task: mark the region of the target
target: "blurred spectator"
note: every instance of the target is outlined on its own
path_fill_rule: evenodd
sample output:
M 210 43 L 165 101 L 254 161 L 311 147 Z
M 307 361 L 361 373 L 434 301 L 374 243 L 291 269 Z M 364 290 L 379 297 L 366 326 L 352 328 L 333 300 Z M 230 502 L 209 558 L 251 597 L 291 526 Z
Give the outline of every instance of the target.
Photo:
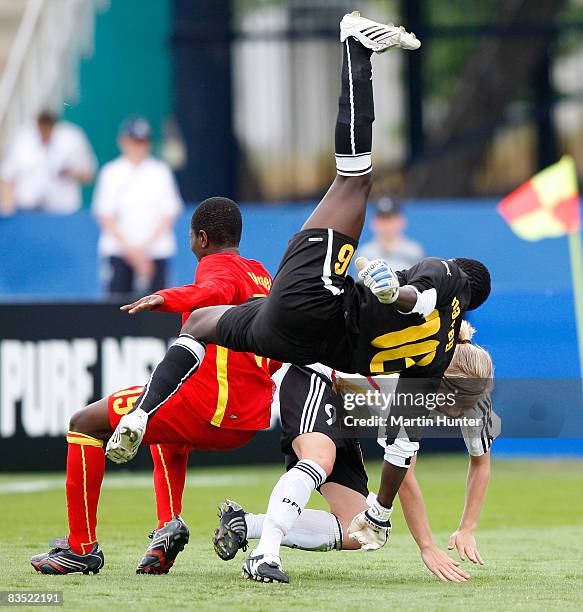
M 357 256 L 363 256 L 371 260 L 380 258 L 384 260 L 395 270 L 407 269 L 417 263 L 424 255 L 422 246 L 417 242 L 408 238 L 403 234 L 406 227 L 406 220 L 401 210 L 400 203 L 389 197 L 384 197 L 378 200 L 376 207 L 376 212 L 371 224 L 374 237 L 372 241 L 364 244 L 358 251 Z
M 2 189 L 1 211 L 7 216 L 19 209 L 31 211 L 35 210 L 66 214 L 76 212 L 82 205 L 81 185 L 90 183 L 94 177 L 97 165 L 93 151 L 83 131 L 77 125 L 57 119 L 56 115 L 44 110 L 38 117 L 36 123 L 23 127 L 17 131 L 1 167 Z
M 151 130 L 149 122 L 144 117 L 130 117 L 122 125 L 118 140 L 121 156 L 105 165 L 99 175 L 92 208 L 102 229 L 99 245 L 100 255 L 106 259 L 108 266 L 108 293 L 113 294 L 127 294 L 137 291 L 151 293 L 166 286 L 167 260 L 175 254 L 176 244 L 173 228 L 177 217 L 182 209 L 182 202 L 173 176 L 167 164 L 150 156 Z

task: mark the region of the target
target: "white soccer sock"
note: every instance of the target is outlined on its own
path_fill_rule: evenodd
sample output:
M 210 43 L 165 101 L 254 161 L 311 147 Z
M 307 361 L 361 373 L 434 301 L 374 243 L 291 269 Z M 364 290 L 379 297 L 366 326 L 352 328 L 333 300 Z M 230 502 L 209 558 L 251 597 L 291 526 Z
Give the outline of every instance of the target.
M 333 550 L 342 550 L 342 532 L 340 524 L 336 516 L 328 512 L 310 509 L 305 509 L 299 517 L 292 528 L 281 541 L 282 546 L 310 551 L 325 552 Z M 261 537 L 265 515 L 246 514 L 245 519 L 247 526 L 247 539 L 257 539 Z
M 279 479 L 271 494 L 260 540 L 255 552 L 259 554 L 265 554 L 279 556 L 279 549 L 283 539 L 291 530 L 307 504 L 313 490 L 322 485 L 326 478 L 326 473 L 317 463 L 311 460 L 301 460 L 291 469 Z
M 259 514 L 245 513 L 244 519 L 246 523 L 247 529 L 247 539 L 260 539 L 263 528 L 264 521 L 266 514 Z
M 342 546 L 342 532 L 340 524 L 336 516 L 328 512 L 310 509 L 306 509 L 302 513 L 291 530 L 286 534 L 281 543 L 284 546 L 291 548 L 297 548 L 308 551 L 323 552 L 334 550 L 341 550 Z

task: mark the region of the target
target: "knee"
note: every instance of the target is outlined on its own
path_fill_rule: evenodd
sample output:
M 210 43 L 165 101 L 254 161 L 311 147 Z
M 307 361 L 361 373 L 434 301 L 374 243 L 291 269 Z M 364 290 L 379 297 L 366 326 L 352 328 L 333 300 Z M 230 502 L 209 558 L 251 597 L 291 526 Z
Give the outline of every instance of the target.
M 325 472 L 327 478 L 329 477 L 333 470 L 335 462 L 335 456 L 324 452 L 320 453 L 316 452 L 311 452 L 299 457 L 300 461 L 309 461 L 315 463 L 319 467 Z
M 334 468 L 335 460 L 334 456 L 327 455 L 320 458 L 320 464 L 322 468 L 326 473 L 327 477 L 331 474 Z
M 99 439 L 107 439 L 111 434 L 112 429 L 109 415 L 108 402 L 108 398 L 103 398 L 74 413 L 71 417 L 69 423 L 69 431 L 84 434 Z
M 180 332 L 192 335 L 192 336 L 197 337 L 198 327 L 200 316 L 198 311 L 193 311 L 184 323 Z
M 103 433 L 103 419 L 108 418 L 106 412 L 104 417 L 100 410 L 96 410 L 100 406 L 96 403 L 88 406 L 75 412 L 71 417 L 69 423 L 69 431 L 83 434 L 94 437 L 100 438 Z
M 208 340 L 212 333 L 217 322 L 220 317 L 228 307 L 218 306 L 210 306 L 193 311 L 183 325 L 182 329 L 182 333 L 188 334 L 197 339 Z
M 318 454 L 313 454 L 308 458 L 318 464 L 322 470 L 326 473 L 326 477 L 329 477 L 333 470 L 335 462 L 335 456 L 329 453 L 316 453 Z
M 292 445 L 295 453 L 300 460 L 309 460 L 314 462 L 326 473 L 326 477 L 330 476 L 333 470 L 336 458 L 336 447 L 333 441 L 326 435 L 319 432 L 313 432 L 299 435 L 294 441 Z
M 69 431 L 73 431 L 79 433 L 90 435 L 91 432 L 87 431 L 88 427 L 88 421 L 87 414 L 88 406 L 75 412 L 71 417 L 69 423 Z

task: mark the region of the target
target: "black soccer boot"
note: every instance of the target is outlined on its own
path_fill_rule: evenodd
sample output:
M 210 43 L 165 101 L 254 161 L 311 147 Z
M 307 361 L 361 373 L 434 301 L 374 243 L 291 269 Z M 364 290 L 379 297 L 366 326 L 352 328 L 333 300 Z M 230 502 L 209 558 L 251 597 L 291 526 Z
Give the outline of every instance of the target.
M 245 512 L 241 506 L 235 502 L 227 499 L 218 506 L 219 526 L 215 531 L 213 537 L 213 543 L 216 554 L 222 559 L 226 561 L 233 559 L 241 548 L 245 552 L 248 546 L 247 535 L 247 528 L 245 520 Z
M 184 548 L 189 541 L 189 528 L 179 515 L 178 515 L 161 528 L 153 531 L 149 536 L 152 540 L 136 570 L 136 574 L 164 574 L 168 573 L 178 555 Z
M 96 542 L 88 554 L 78 554 L 71 550 L 67 536 L 53 541 L 48 545 L 55 547 L 45 553 L 42 553 L 31 558 L 31 563 L 35 570 L 43 574 L 67 574 L 77 572 L 81 572 L 86 575 L 90 573 L 97 574 L 104 565 L 104 555 Z
M 269 583 L 277 582 L 282 583 L 289 583 L 289 578 L 283 570 L 280 558 L 274 555 L 262 555 L 264 554 L 255 555 L 255 557 L 253 552 L 245 561 L 242 568 L 242 578 Z

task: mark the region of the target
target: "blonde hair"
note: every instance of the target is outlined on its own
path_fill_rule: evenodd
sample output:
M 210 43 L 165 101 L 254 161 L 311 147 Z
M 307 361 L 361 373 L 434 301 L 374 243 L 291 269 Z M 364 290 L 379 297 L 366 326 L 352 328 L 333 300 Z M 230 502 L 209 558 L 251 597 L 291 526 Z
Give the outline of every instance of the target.
M 483 393 L 488 392 L 492 385 L 492 381 L 494 374 L 494 368 L 492 359 L 489 353 L 482 347 L 471 342 L 476 330 L 468 321 L 463 320 L 461 326 L 457 342 L 452 360 L 444 375 L 449 379 L 470 379 L 483 382 Z

